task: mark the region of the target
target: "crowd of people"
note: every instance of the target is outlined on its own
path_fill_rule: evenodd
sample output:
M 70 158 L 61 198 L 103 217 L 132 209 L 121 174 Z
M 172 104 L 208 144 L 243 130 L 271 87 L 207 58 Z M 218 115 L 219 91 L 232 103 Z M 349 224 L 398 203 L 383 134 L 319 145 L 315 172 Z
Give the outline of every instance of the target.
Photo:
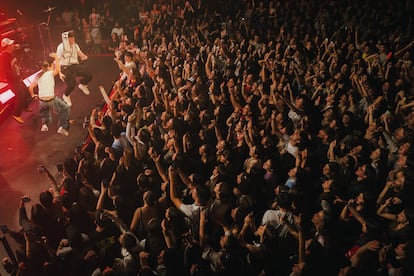
M 93 33 L 112 39 L 109 47 L 121 72 L 113 87 L 107 107 L 91 110 L 88 128 L 89 137 L 63 164 L 62 181 L 58 183 L 46 167 L 39 168 L 51 184 L 51 190 L 40 192 L 39 203 L 34 203 L 28 216 L 23 197 L 20 203 L 19 220 L 22 230 L 7 232 L 20 246 L 16 253 L 18 265 L 8 258 L 2 261 L 6 270 L 17 275 L 371 275 L 414 275 L 414 242 L 413 167 L 414 116 L 413 25 L 413 5 L 411 1 L 273 1 L 269 0 L 217 1 L 108 1 L 93 8 L 94 20 L 101 16 L 110 33 L 96 27 Z

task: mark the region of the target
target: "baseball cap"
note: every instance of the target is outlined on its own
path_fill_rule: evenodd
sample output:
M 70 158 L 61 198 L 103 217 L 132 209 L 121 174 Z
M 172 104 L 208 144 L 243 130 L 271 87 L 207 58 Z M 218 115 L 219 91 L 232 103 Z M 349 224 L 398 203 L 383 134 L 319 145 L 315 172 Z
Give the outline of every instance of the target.
M 7 46 L 12 45 L 15 41 L 8 38 L 3 38 L 1 42 L 1 47 L 4 48 Z

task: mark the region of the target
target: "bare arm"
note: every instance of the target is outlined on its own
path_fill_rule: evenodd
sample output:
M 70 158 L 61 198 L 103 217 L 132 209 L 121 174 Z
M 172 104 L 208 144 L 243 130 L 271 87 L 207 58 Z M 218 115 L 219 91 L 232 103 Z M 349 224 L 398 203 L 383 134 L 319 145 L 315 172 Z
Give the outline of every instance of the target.
M 103 209 L 103 205 L 105 194 L 107 193 L 108 189 L 108 187 L 105 187 L 104 183 L 102 181 L 101 183 L 101 191 L 99 196 L 98 199 L 96 207 L 96 211 L 97 210 Z
M 161 155 L 155 153 L 152 148 L 149 149 L 150 155 L 150 156 L 154 162 L 158 173 L 164 182 L 164 183 L 168 183 L 169 181 L 169 179 L 161 163 L 160 159 Z
M 394 55 L 397 57 L 409 49 L 414 43 L 414 41 L 412 41 L 409 43 L 403 48 L 397 51 Z
M 167 248 L 174 248 L 176 245 L 176 240 L 173 231 L 171 231 L 167 228 L 165 218 L 163 221 L 162 219 L 161 226 L 163 235 Z
M 205 238 L 206 240 L 205 233 L 205 226 L 207 219 L 207 214 L 206 210 L 202 210 L 200 214 L 200 218 L 199 237 L 199 244 L 201 248 L 204 248 L 205 244 Z
M 182 181 L 187 187 L 191 185 L 192 183 L 188 176 L 179 168 L 176 169 L 176 170 L 179 176 Z
M 392 198 L 388 198 L 383 204 L 381 204 L 377 211 L 377 215 L 389 220 L 394 220 L 396 219 L 396 215 L 391 213 L 385 212 L 385 210 L 392 202 Z
M 254 222 L 254 219 L 252 214 L 249 214 L 245 216 L 243 225 L 241 229 L 238 234 L 237 238 L 241 241 L 244 240 L 245 236 L 246 235 L 248 230 L 252 231 L 252 233 L 256 232 L 256 226 Z
M 134 213 L 130 226 L 130 230 L 135 230 L 139 223 L 141 218 L 141 207 L 139 208 L 137 208 Z
M 207 78 L 211 80 L 213 78 L 212 67 L 212 63 L 211 58 L 212 60 L 212 55 L 210 52 L 207 58 L 207 60 L 205 64 L 205 70 Z
M 349 206 L 348 209 L 361 224 L 361 225 L 365 225 L 366 223 L 366 221 L 353 206 Z
M 230 101 L 234 109 L 234 110 L 239 111 L 237 110 L 241 110 L 242 107 L 240 103 L 236 100 L 234 96 L 234 92 L 233 91 L 229 91 L 230 97 Z
M 179 209 L 181 208 L 182 202 L 180 198 L 176 195 L 176 172 L 175 170 L 171 165 L 168 170 L 169 175 L 170 191 L 170 198 L 174 205 Z
M 378 205 L 383 203 L 385 196 L 394 183 L 394 181 L 387 181 L 387 182 L 383 189 L 378 197 L 376 202 Z
M 55 76 L 59 74 L 61 69 L 58 55 L 56 53 L 52 53 L 51 52 L 50 57 L 54 58 L 55 63 L 53 72 L 53 76 Z
M 348 221 L 349 219 L 347 217 L 348 209 L 349 205 L 347 203 L 343 208 L 340 214 L 340 220 L 343 221 Z
M 363 253 L 369 250 L 370 251 L 377 251 L 380 247 L 380 242 L 377 240 L 373 240 L 368 242 L 357 250 L 355 254 L 351 257 L 351 265 L 352 267 L 356 267 L 358 264 L 360 262 L 362 253 Z

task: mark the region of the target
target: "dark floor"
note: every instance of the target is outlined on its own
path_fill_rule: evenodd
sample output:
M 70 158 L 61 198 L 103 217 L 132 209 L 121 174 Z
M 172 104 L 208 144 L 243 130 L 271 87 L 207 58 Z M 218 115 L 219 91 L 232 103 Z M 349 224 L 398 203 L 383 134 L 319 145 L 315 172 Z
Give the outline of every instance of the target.
M 89 85 L 91 94 L 87 97 L 77 87 L 71 95 L 73 105 L 71 109 L 71 118 L 74 122 L 69 131 L 70 136 L 66 137 L 56 133 L 56 121 L 50 125 L 48 132 L 40 132 L 39 104 L 37 100 L 31 103 L 32 112 L 23 114 L 24 124 L 19 124 L 10 117 L 0 127 L 0 225 L 6 225 L 12 229 L 19 230 L 18 217 L 18 209 L 21 196 L 28 195 L 32 200 L 27 206 L 28 213 L 33 202 L 38 202 L 38 197 L 40 192 L 51 187 L 46 176 L 37 172 L 38 165 L 46 165 L 51 172 L 57 173 L 56 165 L 62 162 L 68 155 L 73 153 L 75 147 L 82 143 L 87 134 L 87 130 L 83 129 L 82 125 L 84 116 L 89 115 L 91 110 L 95 107 L 102 105 L 103 99 L 98 89 L 98 85 L 103 85 L 107 91 L 111 88 L 112 82 L 116 78 L 118 70 L 112 56 L 93 56 L 85 64 L 93 74 L 93 79 Z M 57 79 L 57 95 L 61 96 L 65 84 Z M 0 259 L 7 256 L 2 245 L 0 245 Z M 0 275 L 5 274 L 0 266 Z M 6 236 L 13 246 L 13 242 Z

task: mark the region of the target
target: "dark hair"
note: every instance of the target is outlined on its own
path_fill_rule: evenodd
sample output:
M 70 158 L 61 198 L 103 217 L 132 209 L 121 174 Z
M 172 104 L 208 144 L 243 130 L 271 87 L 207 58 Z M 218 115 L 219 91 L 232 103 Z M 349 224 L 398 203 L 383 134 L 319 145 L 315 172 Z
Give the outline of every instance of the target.
M 40 202 L 46 209 L 50 209 L 53 205 L 53 196 L 51 192 L 47 191 L 42 191 L 39 196 L 39 200 Z
M 76 161 L 72 158 L 66 158 L 63 163 L 64 171 L 73 178 L 75 178 L 75 175 L 78 167 Z
M 337 175 L 339 168 L 338 169 L 338 164 L 335 162 L 328 162 L 327 164 L 329 168 L 330 172 L 330 178 L 335 178 Z
M 232 186 L 226 182 L 219 182 L 221 183 L 220 190 L 220 198 L 222 201 L 226 201 L 230 199 L 232 197 L 233 193 Z M 218 182 L 216 185 L 219 184 Z
M 195 186 L 197 193 L 197 194 L 201 204 L 204 205 L 207 203 L 210 198 L 210 191 L 205 187 L 201 185 L 197 185 Z
M 113 122 L 111 117 L 107 115 L 102 118 L 102 122 L 103 126 L 107 129 L 110 129 Z
M 97 127 L 94 127 L 92 131 L 93 131 L 93 135 L 96 139 L 98 141 L 103 142 L 105 137 L 102 129 Z
M 348 162 L 350 168 L 355 168 L 356 162 L 355 157 L 354 159 L 351 155 L 347 154 L 345 157 L 347 158 Z
M 139 132 L 139 137 L 143 143 L 148 144 L 151 140 L 151 135 L 148 129 L 146 128 L 141 128 Z
M 144 173 L 140 173 L 137 177 L 137 184 L 140 189 L 144 191 L 149 190 L 150 188 L 150 181 L 149 177 L 145 174 Z
M 220 259 L 223 266 L 224 271 L 225 275 L 236 275 L 241 273 L 243 268 L 243 264 L 241 256 L 241 249 L 240 244 L 237 238 L 231 235 L 229 235 L 227 241 L 224 245 L 225 250 L 224 254 L 221 255 Z
M 45 210 L 43 206 L 39 204 L 34 204 L 31 209 L 31 219 L 34 223 L 39 224 L 41 224 L 46 221 L 45 220 L 47 216 L 46 210 Z
M 73 178 L 67 177 L 63 179 L 62 187 L 65 191 L 65 194 L 71 194 L 75 192 L 75 180 Z
M 232 221 L 231 212 L 232 210 L 230 206 L 226 204 L 222 204 L 217 202 L 218 201 L 214 201 L 212 205 L 211 205 L 209 209 L 211 218 L 215 221 L 220 225 L 222 225 L 226 227 L 231 227 Z
M 263 245 L 265 246 L 265 250 L 268 251 L 275 250 L 273 249 L 278 247 L 274 245 L 277 245 L 278 237 L 278 232 L 276 228 L 270 225 L 267 225 L 263 234 Z
M 367 217 L 366 220 L 366 226 L 367 230 L 371 237 L 375 238 L 379 238 L 381 233 L 381 222 L 377 219 L 371 217 Z
M 133 58 L 133 53 L 129 51 L 126 51 L 124 54 L 124 56 L 127 56 Z
M 105 215 L 105 211 L 101 209 L 99 209 L 95 211 L 94 218 L 96 225 L 101 226 L 99 227 L 104 227 L 109 224 L 109 220 Z
M 134 109 L 131 105 L 127 104 L 124 105 L 123 104 L 121 110 L 123 111 L 128 115 L 133 114 L 131 113 L 135 110 Z
M 123 235 L 123 246 L 129 251 L 137 245 L 137 240 L 135 236 L 135 235 L 130 232 L 125 232 Z
M 183 265 L 182 258 L 180 258 L 181 254 L 177 254 L 179 253 L 177 248 L 168 248 L 163 250 L 164 251 L 164 255 L 163 260 L 168 272 L 167 271 L 167 275 L 183 275 Z
M 74 248 L 80 248 L 82 245 L 82 238 L 81 233 L 77 227 L 72 224 L 68 224 L 65 229 L 65 232 L 67 237 L 69 241 L 70 246 Z
M 114 137 L 119 137 L 123 131 L 123 128 L 121 124 L 119 123 L 116 123 L 112 124 L 111 128 L 111 132 Z
M 115 162 L 109 158 L 105 158 L 101 161 L 99 169 L 99 171 L 102 178 L 102 180 L 109 181 L 111 179 L 116 168 L 116 162 Z
M 227 149 L 225 149 L 224 151 L 223 149 L 222 156 L 224 157 L 228 160 L 231 160 L 232 158 L 231 151 Z
M 148 192 L 144 193 L 144 202 L 145 202 L 150 206 L 155 206 L 155 204 L 157 201 L 157 200 L 153 192 L 151 191 L 146 191 Z
M 276 197 L 276 199 L 278 206 L 282 207 L 280 208 L 289 209 L 291 206 L 292 202 L 292 198 L 290 194 L 286 192 L 280 192 Z
M 195 173 L 191 175 L 192 177 L 192 183 L 196 185 L 202 185 L 203 183 L 203 181 L 202 176 L 196 173 Z

